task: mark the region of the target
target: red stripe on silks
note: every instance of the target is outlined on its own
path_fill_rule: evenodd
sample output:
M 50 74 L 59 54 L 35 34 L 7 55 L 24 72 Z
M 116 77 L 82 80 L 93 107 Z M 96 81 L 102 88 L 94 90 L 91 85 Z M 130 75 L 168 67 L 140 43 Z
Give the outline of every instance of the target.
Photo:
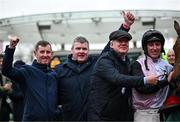
M 177 104 L 180 104 L 180 97 L 176 96 L 169 96 L 165 102 L 165 106 Z

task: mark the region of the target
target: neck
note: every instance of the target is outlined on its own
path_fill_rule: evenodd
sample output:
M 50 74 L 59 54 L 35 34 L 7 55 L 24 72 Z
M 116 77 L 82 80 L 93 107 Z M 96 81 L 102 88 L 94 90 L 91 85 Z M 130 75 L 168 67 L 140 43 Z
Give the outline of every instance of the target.
M 124 61 L 125 61 L 126 57 L 126 53 L 119 53 L 115 51 L 114 51 L 116 55 Z
M 126 55 L 118 55 L 124 62 L 126 58 Z

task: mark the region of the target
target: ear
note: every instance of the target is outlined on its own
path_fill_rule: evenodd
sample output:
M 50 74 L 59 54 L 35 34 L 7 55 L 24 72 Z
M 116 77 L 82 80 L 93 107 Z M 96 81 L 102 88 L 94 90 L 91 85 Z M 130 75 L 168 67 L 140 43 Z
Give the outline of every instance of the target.
M 33 54 L 36 55 L 36 51 L 34 49 Z
M 54 56 L 54 52 L 52 50 L 52 54 L 51 58 L 52 60 Z
M 35 49 L 32 53 L 34 59 L 36 59 L 36 52 Z
M 113 45 L 113 42 L 111 40 L 110 42 L 110 47 L 114 46 Z
M 70 53 L 72 54 L 73 53 L 73 49 L 72 47 Z

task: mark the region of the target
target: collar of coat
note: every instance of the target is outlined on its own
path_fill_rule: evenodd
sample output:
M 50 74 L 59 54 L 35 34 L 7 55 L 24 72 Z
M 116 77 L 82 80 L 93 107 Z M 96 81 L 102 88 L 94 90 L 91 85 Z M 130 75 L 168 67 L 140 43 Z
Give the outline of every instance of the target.
M 73 70 L 73 71 L 77 72 L 81 72 L 88 67 L 91 66 L 91 65 L 93 61 L 93 59 L 90 55 L 87 60 L 87 61 L 83 63 L 79 63 L 76 61 L 72 60 L 72 55 L 69 55 L 67 60 L 63 63 L 63 67 L 67 67 L 66 66 Z
M 50 67 L 47 65 L 38 63 L 37 60 L 34 60 L 32 64 L 32 66 L 33 66 L 43 71 L 43 72 L 47 72 L 51 71 Z
M 125 61 L 123 60 L 122 59 L 119 55 L 118 57 L 118 54 L 112 49 L 111 48 L 108 54 L 111 55 L 110 58 L 115 61 L 125 64 L 130 63 L 130 62 L 127 56 L 125 56 Z

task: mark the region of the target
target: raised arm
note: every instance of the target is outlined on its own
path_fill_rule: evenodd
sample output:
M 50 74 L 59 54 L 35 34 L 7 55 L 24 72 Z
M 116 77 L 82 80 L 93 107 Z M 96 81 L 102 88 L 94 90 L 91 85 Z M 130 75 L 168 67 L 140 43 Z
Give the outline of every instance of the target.
M 124 30 L 128 32 L 130 30 L 130 26 L 134 23 L 135 19 L 134 15 L 130 12 L 128 12 L 122 11 L 122 13 L 124 20 L 123 25 L 122 23 L 119 29 L 120 30 Z M 102 51 L 101 54 L 110 50 L 110 39 L 107 44 Z
M 12 67 L 13 58 L 16 46 L 18 44 L 19 40 L 19 38 L 14 36 L 15 37 L 10 36 L 9 38 L 10 42 L 8 46 L 7 44 L 5 51 L 5 54 L 3 58 L 2 70 L 2 74 L 4 75 L 12 80 L 19 81 L 21 81 L 22 77 L 22 74 L 21 76 L 19 70 L 16 69 Z

